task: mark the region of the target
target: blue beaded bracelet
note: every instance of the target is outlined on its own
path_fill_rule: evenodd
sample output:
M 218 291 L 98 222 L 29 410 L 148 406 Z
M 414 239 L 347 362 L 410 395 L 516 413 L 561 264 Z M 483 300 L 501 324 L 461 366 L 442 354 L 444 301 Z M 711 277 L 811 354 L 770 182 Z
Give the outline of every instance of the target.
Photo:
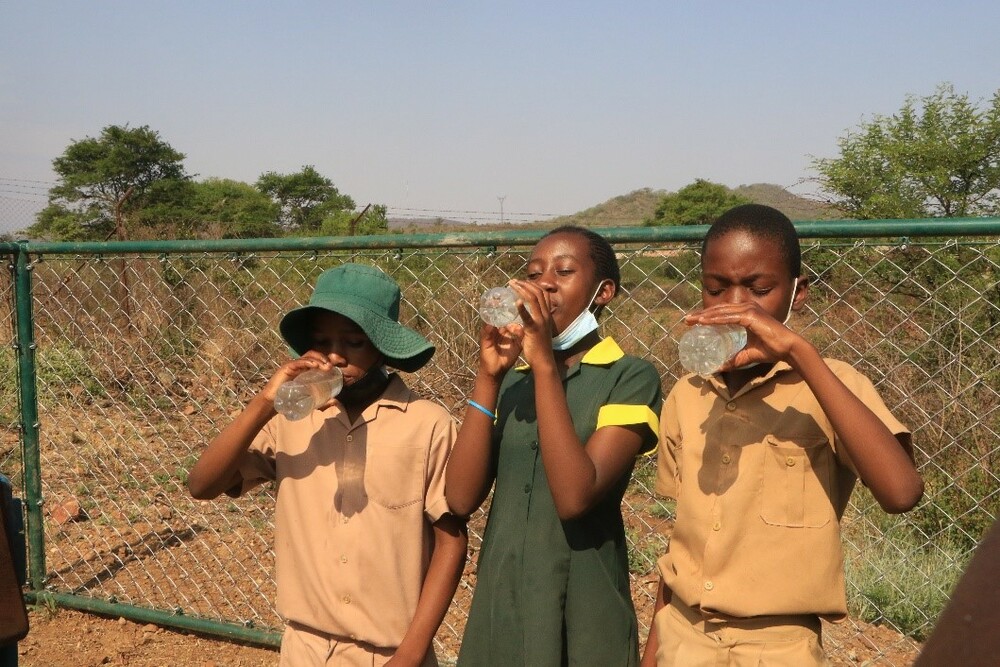
M 470 406 L 480 411 L 486 415 L 492 420 L 496 421 L 496 416 L 494 413 L 484 406 L 471 399 L 470 398 L 467 402 Z

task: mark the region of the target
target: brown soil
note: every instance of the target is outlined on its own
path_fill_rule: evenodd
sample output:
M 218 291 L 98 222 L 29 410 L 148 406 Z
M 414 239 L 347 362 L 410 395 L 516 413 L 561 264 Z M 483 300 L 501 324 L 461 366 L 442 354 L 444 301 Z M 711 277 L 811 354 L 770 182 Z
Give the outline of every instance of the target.
M 276 650 L 238 644 L 214 638 L 208 638 L 128 621 L 97 616 L 72 610 L 61 609 L 54 612 L 46 610 L 30 612 L 30 633 L 18 646 L 20 667 L 96 667 L 102 665 L 140 667 L 190 666 L 197 667 L 273 667 L 279 661 Z
M 30 633 L 18 646 L 20 667 L 85 667 L 98 666 L 161 667 L 167 665 L 183 667 L 272 667 L 277 664 L 278 656 L 275 650 L 160 628 L 156 626 L 61 609 L 55 611 L 33 610 L 30 615 Z M 917 645 L 885 627 L 850 622 L 824 628 L 825 643 L 835 665 L 902 667 L 912 665 L 918 650 Z

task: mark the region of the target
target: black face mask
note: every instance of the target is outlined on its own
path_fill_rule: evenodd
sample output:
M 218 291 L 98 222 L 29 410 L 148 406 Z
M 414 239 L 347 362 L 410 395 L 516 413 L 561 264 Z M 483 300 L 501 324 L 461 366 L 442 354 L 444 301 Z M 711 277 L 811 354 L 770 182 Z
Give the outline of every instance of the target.
M 380 395 L 389 381 L 389 375 L 384 366 L 384 361 L 381 359 L 368 368 L 362 376 L 349 385 L 345 385 L 337 397 L 346 404 L 353 404 L 372 399 Z

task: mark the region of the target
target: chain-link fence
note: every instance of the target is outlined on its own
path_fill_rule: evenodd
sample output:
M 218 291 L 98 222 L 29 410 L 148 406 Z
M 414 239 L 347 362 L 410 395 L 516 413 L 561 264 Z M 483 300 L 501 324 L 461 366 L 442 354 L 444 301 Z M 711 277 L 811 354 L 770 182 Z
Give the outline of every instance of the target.
M 283 312 L 306 301 L 320 271 L 346 261 L 374 264 L 396 278 L 404 291 L 403 320 L 433 341 L 439 350 L 429 365 L 406 380 L 460 417 L 472 384 L 479 326 L 474 306 L 481 291 L 520 274 L 536 233 L 382 238 L 366 246 L 297 239 L 294 244 L 98 244 L 23 244 L 11 252 L 21 255 L 23 271 L 12 270 L 0 286 L 13 321 L 17 279 L 30 274 L 38 416 L 37 433 L 41 498 L 29 498 L 29 530 L 37 535 L 31 559 L 34 593 L 77 607 L 183 625 L 274 643 L 280 623 L 273 606 L 273 489 L 266 487 L 240 499 L 197 502 L 186 493 L 186 473 L 209 440 L 235 415 L 287 355 L 275 326 Z M 978 539 L 997 516 L 1000 418 L 1000 285 L 1000 221 L 992 220 L 985 235 L 911 240 L 888 234 L 864 223 L 842 226 L 839 238 L 812 238 L 802 229 L 805 271 L 813 277 L 807 309 L 791 320 L 827 355 L 845 359 L 871 378 L 897 416 L 911 428 L 927 492 L 918 508 L 904 516 L 885 516 L 863 488 L 856 492 L 844 522 L 851 616 L 847 623 L 826 628 L 825 643 L 836 664 L 910 664 L 918 640 L 927 634 Z M 624 293 L 613 302 L 601 326 L 628 352 L 647 358 L 660 370 L 666 391 L 678 375 L 675 348 L 683 314 L 699 304 L 697 228 L 667 238 L 661 230 L 609 230 L 622 266 Z M 666 547 L 664 532 L 673 508 L 652 494 L 655 460 L 641 460 L 624 502 L 635 602 L 644 634 L 651 617 L 658 557 Z M 17 388 L 11 380 L 0 393 L 0 467 L 18 483 L 30 486 L 30 447 L 22 469 Z M 468 568 L 436 643 L 445 664 L 456 655 L 471 596 L 484 517 L 473 517 Z M 7 377 L 15 378 L 18 342 L 14 328 L 0 356 Z M 33 424 L 20 424 L 29 441 Z

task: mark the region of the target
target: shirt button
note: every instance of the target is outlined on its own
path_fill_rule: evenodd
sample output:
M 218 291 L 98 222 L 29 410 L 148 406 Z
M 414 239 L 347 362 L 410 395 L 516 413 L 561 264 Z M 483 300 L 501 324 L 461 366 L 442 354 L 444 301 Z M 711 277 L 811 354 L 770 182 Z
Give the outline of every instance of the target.
M 351 435 L 347 435 L 346 437 L 346 441 L 348 442 L 352 442 L 353 440 L 353 436 Z
M 721 522 L 715 522 L 711 528 L 715 531 L 719 531 L 721 528 Z
M 341 518 L 341 522 L 346 524 L 348 521 L 349 520 L 347 516 L 342 516 Z
M 704 586 L 705 590 L 710 591 L 714 589 L 714 585 L 712 581 L 705 581 Z
M 726 409 L 730 411 L 734 411 L 736 409 L 736 405 L 735 402 L 728 402 L 726 405 Z
M 350 595 L 345 595 L 342 599 L 345 604 L 351 604 L 352 600 Z
M 524 487 L 524 493 L 530 493 L 531 489 L 531 485 L 530 484 L 526 484 Z
M 721 459 L 723 464 L 729 464 L 731 461 L 731 456 L 728 454 L 724 454 Z
M 342 555 L 340 558 L 341 563 L 342 563 L 346 564 L 348 561 L 348 559 L 346 555 Z
M 794 457 L 790 456 L 788 456 L 785 461 L 786 465 L 790 467 L 795 465 L 795 461 Z
M 535 450 L 538 448 L 538 444 L 537 441 L 533 441 L 530 446 L 531 449 Z

